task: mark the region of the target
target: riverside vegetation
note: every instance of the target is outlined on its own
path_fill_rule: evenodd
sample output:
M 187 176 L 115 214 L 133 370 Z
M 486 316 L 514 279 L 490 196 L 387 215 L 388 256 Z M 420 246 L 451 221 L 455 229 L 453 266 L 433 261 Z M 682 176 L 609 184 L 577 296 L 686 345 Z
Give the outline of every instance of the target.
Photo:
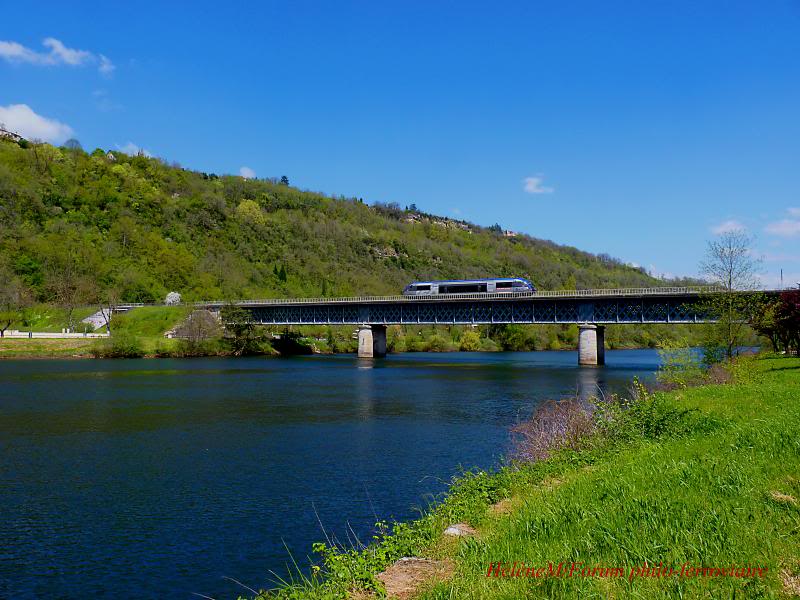
M 685 282 L 660 280 L 608 256 L 595 255 L 522 234 L 506 235 L 501 226 L 485 227 L 423 213 L 413 205 L 403 208 L 394 203 L 369 205 L 359 198 L 332 197 L 291 187 L 286 179 L 247 179 L 192 171 L 159 159 L 98 150 L 91 152 L 23 141 L 19 144 L 3 139 L 0 148 L 0 327 L 40 330 L 33 312 L 61 315 L 46 327 L 79 330 L 82 311 L 121 302 L 161 302 L 169 291 L 178 291 L 187 300 L 396 294 L 411 280 L 515 275 L 530 278 L 542 289 L 566 289 L 677 285 Z M 390 330 L 389 343 L 396 350 L 518 350 L 567 348 L 576 345 L 577 328 L 568 326 L 497 326 L 471 331 L 458 328 L 414 328 Z M 652 347 L 664 336 L 698 337 L 698 330 L 649 326 L 610 327 L 605 338 L 611 347 Z M 313 339 L 321 352 L 352 349 L 351 330 L 299 329 L 299 335 Z M 159 354 L 153 334 L 139 330 L 119 320 L 142 354 Z M 161 351 L 178 351 L 174 342 L 161 342 Z
M 455 479 L 447 496 L 416 521 L 408 523 L 378 523 L 373 541 L 367 548 L 346 547 L 330 542 L 314 545 L 320 560 L 308 574 L 302 571 L 273 591 L 260 593 L 257 600 L 383 597 L 386 591 L 377 574 L 403 556 L 425 557 L 450 566 L 448 575 L 425 582 L 414 596 L 425 600 L 528 597 L 566 598 L 583 597 L 725 597 L 752 598 L 788 596 L 800 590 L 800 403 L 800 358 L 741 356 L 714 373 L 698 373 L 679 382 L 673 391 L 650 391 L 635 383 L 628 398 L 601 398 L 590 412 L 571 400 L 545 405 L 528 421 L 515 428 L 517 439 L 515 458 L 495 472 L 469 472 Z M 626 577 L 489 577 L 490 564 L 515 562 L 538 566 L 579 563 L 579 567 L 623 567 Z M 759 567 L 764 577 L 627 577 L 630 568 L 645 565 L 681 568 L 686 564 L 696 567 Z M 467 523 L 478 531 L 472 538 L 443 538 L 442 531 L 452 523 Z

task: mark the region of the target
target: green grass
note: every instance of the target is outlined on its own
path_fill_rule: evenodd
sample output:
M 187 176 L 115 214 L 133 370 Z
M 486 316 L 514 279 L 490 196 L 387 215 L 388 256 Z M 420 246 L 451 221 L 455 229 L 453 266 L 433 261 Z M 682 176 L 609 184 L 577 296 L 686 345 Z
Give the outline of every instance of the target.
M 319 575 L 273 593 L 282 598 L 343 598 L 351 587 L 375 588 L 374 574 L 398 558 L 411 555 L 453 559 L 456 573 L 450 580 L 434 584 L 419 596 L 426 600 L 536 598 L 738 598 L 784 597 L 780 572 L 800 573 L 800 503 L 777 496 L 776 492 L 800 500 L 800 359 L 768 358 L 739 370 L 735 384 L 698 387 L 653 396 L 652 408 L 633 415 L 624 434 L 580 452 L 563 451 L 547 461 L 520 467 L 505 467 L 495 474 L 478 473 L 458 480 L 445 500 L 416 522 L 396 526 L 394 535 L 379 536 L 374 546 L 363 552 L 322 551 L 324 562 Z M 577 562 L 589 567 L 623 568 L 624 578 L 592 577 L 497 578 L 486 576 L 490 563 L 515 561 L 537 566 Z M 630 569 L 644 564 L 680 568 L 687 562 L 693 567 L 759 566 L 768 568 L 765 578 L 628 578 Z M 476 539 L 446 542 L 440 534 L 446 525 L 465 520 L 480 531 Z M 489 510 L 489 505 L 507 497 L 513 508 L 509 514 L 498 515 Z
M 39 339 L 17 338 L 2 338 L 0 342 L 0 359 L 17 358 L 58 358 L 84 356 L 89 356 L 91 347 L 94 342 L 93 339 L 80 338 L 64 339 Z
M 155 306 L 135 308 L 125 313 L 115 315 L 112 321 L 112 332 L 119 330 L 141 338 L 163 338 L 163 334 L 185 319 L 189 312 L 188 308 L 180 306 L 174 307 Z
M 57 333 L 68 326 L 68 318 L 66 309 L 57 306 L 40 304 L 27 309 L 25 313 L 25 321 L 23 324 L 15 323 L 11 328 L 27 331 Z M 81 323 L 81 320 L 98 311 L 97 307 L 80 307 L 73 310 L 73 319 L 76 331 L 83 331 L 84 326 L 88 328 L 90 325 Z
M 761 376 L 744 385 L 708 386 L 672 394 L 671 400 L 680 406 L 696 408 L 719 418 L 721 425 L 715 433 L 645 443 L 593 462 L 590 469 L 578 467 L 563 471 L 564 483 L 555 487 L 525 486 L 514 490 L 521 507 L 509 517 L 477 519 L 483 534 L 479 542 L 465 544 L 454 554 L 459 568 L 452 581 L 435 586 L 424 599 L 536 597 L 563 598 L 767 597 L 780 594 L 779 570 L 796 568 L 800 559 L 800 507 L 795 503 L 773 500 L 771 491 L 800 497 L 800 360 L 774 359 L 761 362 Z M 724 567 L 732 565 L 768 566 L 769 570 L 765 579 L 707 578 L 621 578 L 553 578 L 535 579 L 486 578 L 489 563 L 518 561 L 541 565 L 563 561 L 624 568 L 626 573 L 645 562 L 651 565 Z

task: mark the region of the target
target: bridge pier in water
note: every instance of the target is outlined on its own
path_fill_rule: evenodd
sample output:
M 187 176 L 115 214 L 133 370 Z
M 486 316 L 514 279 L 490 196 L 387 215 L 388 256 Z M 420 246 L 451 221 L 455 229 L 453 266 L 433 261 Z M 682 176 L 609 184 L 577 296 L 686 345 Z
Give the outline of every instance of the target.
M 358 358 L 378 358 L 385 357 L 387 345 L 386 340 L 386 326 L 382 325 L 364 325 L 359 328 L 358 335 Z
M 579 365 L 601 365 L 605 364 L 604 332 L 605 327 L 596 325 L 584 323 L 578 325 L 579 329 L 578 343 Z

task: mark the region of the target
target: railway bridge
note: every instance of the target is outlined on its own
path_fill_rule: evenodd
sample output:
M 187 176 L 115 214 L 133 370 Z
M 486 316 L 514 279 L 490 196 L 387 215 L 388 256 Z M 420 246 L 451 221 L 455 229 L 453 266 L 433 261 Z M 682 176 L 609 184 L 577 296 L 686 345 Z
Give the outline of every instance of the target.
M 604 365 L 604 327 L 609 324 L 692 324 L 712 322 L 712 318 L 704 311 L 702 302 L 708 295 L 724 292 L 719 287 L 676 287 L 580 290 L 566 291 L 538 291 L 531 293 L 455 294 L 427 296 L 399 296 L 254 300 L 234 303 L 249 312 L 253 323 L 268 325 L 286 325 L 351 324 L 359 327 L 359 357 L 381 357 L 386 355 L 386 329 L 387 325 L 438 324 L 577 324 L 579 329 L 579 365 Z M 205 302 L 202 306 L 218 312 L 227 302 Z

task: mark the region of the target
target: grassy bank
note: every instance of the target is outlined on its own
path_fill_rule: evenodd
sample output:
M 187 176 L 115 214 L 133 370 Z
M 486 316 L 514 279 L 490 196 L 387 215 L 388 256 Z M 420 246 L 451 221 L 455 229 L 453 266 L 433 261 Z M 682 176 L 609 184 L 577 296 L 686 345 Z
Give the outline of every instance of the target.
M 77 338 L 65 339 L 39 339 L 17 338 L 2 338 L 0 342 L 0 359 L 23 358 L 83 358 L 91 356 L 91 350 L 94 340 Z
M 800 577 L 800 359 L 766 358 L 734 370 L 734 382 L 644 395 L 629 409 L 606 421 L 604 427 L 572 449 L 562 449 L 540 463 L 510 465 L 493 474 L 475 473 L 457 480 L 447 498 L 423 518 L 378 534 L 372 547 L 358 551 L 316 546 L 322 561 L 313 576 L 263 597 L 298 598 L 332 598 L 352 596 L 355 589 L 372 590 L 356 596 L 383 595 L 383 586 L 375 575 L 403 555 L 444 560 L 452 572 L 441 581 L 424 584 L 416 596 L 430 600 L 473 598 L 605 598 L 786 597 Z M 509 573 L 514 562 L 535 566 L 557 565 L 621 569 L 622 576 L 486 577 L 491 565 L 500 563 Z M 680 576 L 686 564 L 692 568 L 761 567 L 760 577 Z M 629 578 L 631 569 L 644 565 L 674 567 L 678 575 Z M 478 530 L 474 538 L 443 538 L 444 527 L 461 521 Z

